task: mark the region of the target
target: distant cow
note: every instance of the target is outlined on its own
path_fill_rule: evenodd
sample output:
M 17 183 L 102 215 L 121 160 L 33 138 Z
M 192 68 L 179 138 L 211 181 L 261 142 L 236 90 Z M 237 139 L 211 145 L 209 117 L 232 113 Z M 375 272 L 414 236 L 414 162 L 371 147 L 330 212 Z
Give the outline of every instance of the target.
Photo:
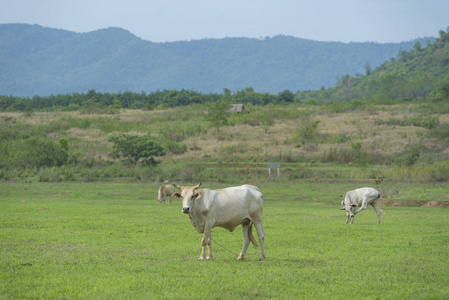
M 249 185 L 245 185 L 218 190 L 202 189 L 198 190 L 201 184 L 194 186 L 179 186 L 172 184 L 182 192 L 175 193 L 174 196 L 182 199 L 182 212 L 189 215 L 190 221 L 197 231 L 204 234 L 201 242 L 202 250 L 199 261 L 208 260 L 212 259 L 211 238 L 211 229 L 215 227 L 222 227 L 232 232 L 237 226 L 242 225 L 243 241 L 243 246 L 238 259 L 243 259 L 247 250 L 250 240 L 257 248 L 257 243 L 252 233 L 252 225 L 255 225 L 260 245 L 260 255 L 259 260 L 265 259 L 264 248 L 264 231 L 262 226 L 263 196 L 257 187 Z M 205 259 L 205 251 L 206 245 L 208 246 L 207 256 Z
M 170 204 L 172 200 L 173 191 L 174 193 L 174 188 L 170 185 L 163 185 L 165 186 L 161 186 L 158 191 L 158 197 L 157 199 L 158 203 L 165 202 L 165 197 L 168 196 L 170 197 Z
M 380 224 L 380 214 L 385 212 L 380 209 L 380 193 L 376 189 L 367 187 L 365 188 L 361 188 L 350 191 L 347 192 L 345 198 L 341 202 L 342 210 L 346 210 L 347 214 L 346 221 L 346 225 L 351 217 L 351 224 L 353 224 L 354 218 L 356 214 L 366 209 L 368 204 L 372 205 L 376 212 L 378 217 L 378 224 Z M 361 207 L 358 210 L 357 207 Z

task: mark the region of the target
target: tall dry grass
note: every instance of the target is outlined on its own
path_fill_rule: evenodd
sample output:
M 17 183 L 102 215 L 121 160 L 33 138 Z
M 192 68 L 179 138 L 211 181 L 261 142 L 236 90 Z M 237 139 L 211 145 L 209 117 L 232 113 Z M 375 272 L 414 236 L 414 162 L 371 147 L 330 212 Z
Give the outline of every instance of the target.
M 169 153 L 160 159 L 165 164 L 203 162 L 231 162 L 264 163 L 268 161 L 280 161 L 284 163 L 300 163 L 321 162 L 354 165 L 402 165 L 408 161 L 424 166 L 449 160 L 448 140 L 442 133 L 449 122 L 449 110 L 442 110 L 440 114 L 430 116 L 428 111 L 420 104 L 411 104 L 390 106 L 374 105 L 353 109 L 331 109 L 325 106 L 308 106 L 294 104 L 274 106 L 249 106 L 249 112 L 230 116 L 230 125 L 222 128 L 219 135 L 204 118 L 207 112 L 205 107 L 197 105 L 159 110 L 122 110 L 117 114 L 82 114 L 78 112 L 60 112 L 38 113 L 27 115 L 20 113 L 0 113 L 0 132 L 10 131 L 19 131 L 26 136 L 39 135 L 56 140 L 63 137 L 68 139 L 70 154 L 77 163 L 84 160 L 113 161 L 109 156 L 111 145 L 107 138 L 112 134 L 121 133 L 140 135 L 150 135 L 162 142 L 167 140 L 186 145 L 186 152 L 179 154 Z M 399 122 L 393 123 L 388 120 L 411 119 L 411 114 L 424 122 L 438 118 L 438 128 L 428 128 Z M 295 138 L 305 122 L 317 123 L 317 128 L 312 139 L 302 142 Z M 258 119 L 259 116 L 270 117 L 272 121 L 268 126 Z M 435 177 L 444 178 L 441 174 L 446 169 L 443 167 L 433 173 Z M 415 162 L 411 156 L 415 153 L 419 151 Z

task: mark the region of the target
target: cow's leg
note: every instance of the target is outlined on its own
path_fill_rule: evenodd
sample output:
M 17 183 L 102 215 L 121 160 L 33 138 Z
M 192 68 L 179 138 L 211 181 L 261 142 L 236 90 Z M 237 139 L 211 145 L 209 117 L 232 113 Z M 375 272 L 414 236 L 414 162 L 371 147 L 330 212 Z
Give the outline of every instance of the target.
M 240 226 L 242 226 L 243 242 L 243 244 L 241 252 L 238 258 L 238 260 L 244 259 L 244 257 L 245 255 L 250 242 L 249 233 L 249 231 L 252 225 L 251 226 L 251 222 L 245 222 Z
M 204 261 L 205 253 L 206 239 L 204 234 L 203 237 L 201 241 L 202 249 L 201 255 L 200 256 L 198 260 L 200 261 Z
M 265 233 L 262 226 L 262 222 L 260 221 L 256 223 L 254 223 L 257 233 L 260 245 L 260 254 L 259 261 L 263 260 L 265 259 L 264 246 L 264 239 Z
M 172 196 L 171 193 L 169 197 L 170 197 L 169 203 L 173 202 L 172 201 Z
M 204 255 L 205 250 L 204 250 L 206 247 L 206 243 L 204 241 L 204 234 L 203 237 L 201 240 L 201 253 L 200 258 L 198 258 L 199 261 L 203 261 L 204 259 L 204 257 L 205 253 Z
M 372 205 L 376 212 L 377 216 L 377 220 L 378 222 L 376 223 L 380 224 L 380 220 L 381 210 L 379 204 L 378 200 L 377 202 L 376 200 L 373 204 L 372 202 Z
M 345 225 L 346 223 L 347 225 L 349 220 L 350 214 L 347 210 L 346 215 L 347 213 Z
M 366 209 L 369 202 L 370 201 L 366 198 L 368 197 L 363 197 L 363 199 L 362 204 L 360 208 L 354 212 L 354 215 Z
M 212 254 L 211 239 L 209 235 L 208 243 L 207 244 L 208 248 L 206 260 L 211 260 L 212 258 Z
M 204 261 L 205 257 L 206 246 L 208 247 L 207 251 L 207 255 L 206 260 L 211 260 L 212 258 L 211 239 L 211 228 L 207 226 L 206 227 L 204 231 L 204 235 L 201 242 L 202 247 L 202 251 L 199 259 L 197 260 L 202 261 Z

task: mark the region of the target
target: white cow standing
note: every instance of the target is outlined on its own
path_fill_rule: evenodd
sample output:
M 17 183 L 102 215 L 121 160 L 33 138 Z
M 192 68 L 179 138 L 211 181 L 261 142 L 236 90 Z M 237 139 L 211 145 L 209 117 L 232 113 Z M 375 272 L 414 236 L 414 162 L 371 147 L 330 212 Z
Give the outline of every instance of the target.
M 368 204 L 372 205 L 376 212 L 378 217 L 378 224 L 380 224 L 380 214 L 385 212 L 380 209 L 380 193 L 376 189 L 368 187 L 364 187 L 366 188 L 361 188 L 350 191 L 347 192 L 345 198 L 341 202 L 342 210 L 346 210 L 347 214 L 346 221 L 346 225 L 351 217 L 351 224 L 353 224 L 354 218 L 356 214 L 366 209 Z M 358 210 L 357 207 L 361 207 Z
M 157 199 L 158 203 L 165 202 L 166 195 L 170 197 L 170 204 L 172 200 L 173 191 L 174 193 L 174 188 L 170 185 L 163 185 L 165 186 L 161 186 L 158 191 L 158 197 Z
M 257 243 L 252 233 L 252 225 L 255 225 L 260 245 L 260 255 L 259 260 L 265 259 L 264 246 L 264 231 L 262 225 L 263 201 L 263 196 L 259 189 L 255 186 L 249 185 L 245 185 L 218 190 L 202 189 L 198 190 L 201 184 L 194 186 L 179 186 L 172 184 L 182 192 L 175 193 L 175 197 L 182 199 L 183 208 L 182 212 L 189 215 L 189 219 L 197 231 L 204 234 L 201 242 L 202 250 L 199 261 L 208 260 L 212 259 L 211 238 L 211 229 L 215 227 L 222 227 L 232 232 L 237 226 L 242 225 L 243 242 L 243 246 L 238 259 L 244 259 L 250 240 L 257 248 Z M 205 251 L 206 245 L 208 246 L 207 256 L 205 259 Z

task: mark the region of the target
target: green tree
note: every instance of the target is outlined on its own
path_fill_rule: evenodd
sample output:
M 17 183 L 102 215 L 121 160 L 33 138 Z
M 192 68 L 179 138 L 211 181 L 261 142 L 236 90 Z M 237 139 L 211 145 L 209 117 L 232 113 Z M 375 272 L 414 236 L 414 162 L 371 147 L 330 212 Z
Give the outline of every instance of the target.
M 122 108 L 122 103 L 119 101 L 121 100 L 115 99 L 111 107 L 114 109 L 117 109 L 118 110 Z
M 114 143 L 113 148 L 112 146 L 111 156 L 115 158 L 123 158 L 132 165 L 133 169 L 136 165 L 140 161 L 145 165 L 155 166 L 158 162 L 152 157 L 158 156 L 162 156 L 166 154 L 163 147 L 149 136 L 123 135 L 118 136 L 111 136 L 108 140 Z
M 438 92 L 441 97 L 442 100 L 448 100 L 449 98 L 449 83 L 446 83 L 438 87 Z
M 367 76 L 371 74 L 372 70 L 368 62 L 366 62 L 365 65 L 365 75 Z
M 294 98 L 294 93 L 289 90 L 284 90 L 284 91 L 278 94 L 278 98 L 279 102 L 285 101 L 285 102 L 289 103 L 293 102 Z
M 219 135 L 220 129 L 220 127 L 227 125 L 228 123 L 230 104 L 227 100 L 222 102 L 217 101 L 217 102 L 210 103 L 207 107 L 207 111 L 206 120 L 210 122 L 212 126 L 216 128 L 217 132 L 217 135 Z
M 419 52 L 422 50 L 421 44 L 418 40 L 414 45 L 413 47 L 414 51 Z
M 81 113 L 86 114 L 104 113 L 106 110 L 104 106 L 100 103 L 97 103 L 92 97 L 91 99 L 84 101 L 81 106 L 80 111 Z

